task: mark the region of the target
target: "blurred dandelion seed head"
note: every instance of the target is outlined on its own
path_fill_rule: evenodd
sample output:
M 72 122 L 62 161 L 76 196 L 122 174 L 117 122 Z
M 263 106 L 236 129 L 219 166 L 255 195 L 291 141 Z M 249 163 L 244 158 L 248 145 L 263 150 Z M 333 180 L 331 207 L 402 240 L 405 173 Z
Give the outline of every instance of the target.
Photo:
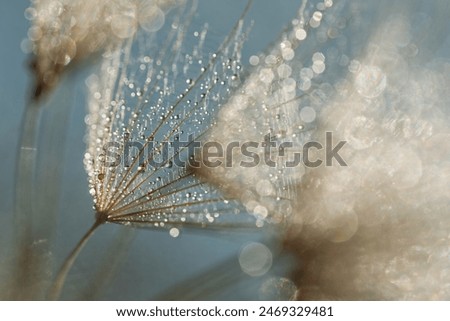
M 172 8 L 180 5 L 185 2 L 181 0 L 158 1 L 150 0 L 134 0 L 130 1 L 114 0 L 104 0 L 92 2 L 81 0 L 69 1 L 59 0 L 33 0 L 31 6 L 25 10 L 25 17 L 32 22 L 28 34 L 28 40 L 22 43 L 22 49 L 29 53 L 33 53 L 35 57 L 33 67 L 36 78 L 36 97 L 52 88 L 57 84 L 61 73 L 74 62 L 80 61 L 102 52 L 116 49 L 124 40 L 134 37 L 139 27 L 151 33 L 157 31 L 163 26 L 166 13 Z

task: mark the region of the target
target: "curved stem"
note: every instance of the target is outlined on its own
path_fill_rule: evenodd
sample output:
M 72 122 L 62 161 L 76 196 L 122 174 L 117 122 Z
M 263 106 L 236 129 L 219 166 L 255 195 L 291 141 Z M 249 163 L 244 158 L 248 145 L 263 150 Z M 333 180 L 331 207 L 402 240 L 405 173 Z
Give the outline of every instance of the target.
M 42 108 L 34 104 L 26 106 L 22 121 L 22 129 L 19 148 L 17 157 L 16 174 L 15 199 L 14 232 L 15 242 L 17 247 L 18 259 L 18 268 L 14 281 L 16 283 L 14 287 L 17 292 L 14 296 L 17 299 L 29 299 L 30 288 L 29 287 L 31 277 L 27 267 L 33 266 L 33 257 L 31 249 L 32 239 L 32 221 L 33 213 L 35 209 L 32 201 L 34 199 L 35 171 L 37 152 L 37 131 L 40 126 L 40 121 Z
M 99 226 L 104 223 L 104 220 L 97 219 L 92 226 L 80 240 L 71 252 L 64 262 L 57 275 L 49 291 L 48 298 L 50 300 L 55 300 L 59 299 L 62 289 L 65 283 L 66 278 L 70 270 L 79 254 L 87 242 Z

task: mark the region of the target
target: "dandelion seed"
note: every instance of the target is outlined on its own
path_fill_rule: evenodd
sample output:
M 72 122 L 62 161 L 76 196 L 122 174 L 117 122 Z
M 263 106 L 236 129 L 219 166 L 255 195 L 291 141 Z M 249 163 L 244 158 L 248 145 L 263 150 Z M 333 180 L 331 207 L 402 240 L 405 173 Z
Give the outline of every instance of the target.
M 202 51 L 203 37 L 190 55 L 181 55 L 188 25 L 175 28 L 165 28 L 165 45 L 159 48 L 147 42 L 126 42 L 120 50 L 110 54 L 103 62 L 99 73 L 90 77 L 87 82 L 91 96 L 89 100 L 89 115 L 86 119 L 87 129 L 87 149 L 84 162 L 89 179 L 89 185 L 96 213 L 96 221 L 65 262 L 50 292 L 50 298 L 57 298 L 70 268 L 79 252 L 98 226 L 106 222 L 138 227 L 167 229 L 172 237 L 178 237 L 182 227 L 217 229 L 236 226 L 248 227 L 249 216 L 237 216 L 232 212 L 239 207 L 235 202 L 226 202 L 219 191 L 201 182 L 183 163 L 190 157 L 188 146 L 200 138 L 209 128 L 217 107 L 227 99 L 228 91 L 213 80 L 219 77 L 226 79 L 238 75 L 240 63 L 240 49 L 244 40 L 243 19 L 248 7 L 228 36 L 214 54 L 205 56 Z M 113 146 L 118 159 L 113 164 L 109 163 L 107 146 Z M 191 19 L 194 11 L 192 10 L 176 16 L 172 26 L 177 25 L 181 17 Z M 202 61 L 200 69 L 184 68 L 192 60 Z M 175 141 L 189 142 L 178 149 L 168 149 Z M 142 52 L 153 52 L 153 57 L 149 59 L 138 56 Z M 134 146 L 130 156 L 125 151 L 128 143 Z M 135 95 L 137 84 L 142 84 L 139 95 Z M 210 97 L 215 97 L 215 105 L 208 104 Z M 144 63 L 147 68 L 139 68 Z M 124 109 L 119 106 L 131 106 Z

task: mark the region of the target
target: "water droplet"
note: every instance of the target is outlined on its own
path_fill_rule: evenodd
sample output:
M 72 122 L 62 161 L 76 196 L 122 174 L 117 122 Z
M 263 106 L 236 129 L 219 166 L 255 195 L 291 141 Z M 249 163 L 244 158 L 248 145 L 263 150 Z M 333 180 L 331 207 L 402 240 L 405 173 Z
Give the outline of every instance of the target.
M 316 28 L 319 27 L 323 16 L 322 12 L 318 11 L 316 11 L 311 18 L 309 23 L 312 28 Z
M 143 2 L 138 9 L 137 16 L 139 24 L 142 28 L 148 32 L 155 32 L 162 28 L 164 24 L 165 20 L 165 15 L 163 11 L 156 5 L 152 2 Z
M 304 90 L 302 91 L 306 91 L 310 89 L 312 84 L 310 79 L 306 78 L 304 79 L 302 79 L 299 84 L 299 89 Z
M 320 61 L 325 62 L 325 58 L 324 54 L 320 52 L 317 52 L 313 54 L 312 58 L 313 62 Z
M 312 107 L 306 106 L 308 107 L 303 107 L 300 112 L 300 116 L 302 120 L 306 123 L 310 123 L 314 121 L 316 117 L 316 113 L 314 109 Z
M 324 3 L 327 8 L 331 7 L 333 4 L 333 0 L 325 0 Z
M 361 66 L 360 62 L 359 61 L 354 59 L 355 60 L 351 60 L 349 66 L 348 65 L 348 69 L 351 73 L 355 73 L 359 71 Z
M 25 8 L 24 15 L 27 20 L 34 20 L 36 18 L 37 14 L 37 13 L 36 9 L 35 9 L 31 7 L 30 7 L 26 9 Z
M 123 13 L 125 14 L 119 14 L 111 16 L 111 29 L 114 34 L 119 38 L 124 39 L 128 38 L 134 35 L 137 29 L 136 20 L 134 16 L 127 14 Z
M 284 60 L 289 61 L 293 59 L 295 55 L 295 54 L 294 50 L 291 48 L 284 48 L 282 51 L 282 56 Z
M 334 216 L 330 216 L 329 229 L 327 235 L 328 240 L 334 243 L 340 243 L 345 242 L 352 238 L 357 231 L 359 226 L 359 222 L 358 217 L 354 211 L 350 209 L 351 210 L 344 210 L 338 213 L 334 213 Z
M 277 72 L 280 78 L 286 78 L 290 76 L 292 72 L 292 70 L 290 66 L 286 64 L 282 64 L 277 68 Z
M 174 227 L 170 229 L 169 232 L 170 236 L 174 237 L 175 238 L 179 236 L 180 232 L 181 231 L 177 228 Z
M 262 180 L 259 180 L 257 185 L 256 188 L 257 193 L 261 196 L 266 196 L 273 195 L 275 192 L 275 190 L 272 184 L 269 180 L 265 179 L 260 179 Z
M 30 41 L 35 41 L 39 40 L 42 36 L 42 32 L 41 28 L 37 26 L 32 26 L 34 27 L 29 28 L 27 35 L 28 35 L 28 39 L 32 40 Z
M 314 75 L 314 74 L 311 68 L 302 68 L 300 71 L 300 77 L 303 79 L 312 79 Z
M 319 60 L 315 60 L 313 65 L 312 68 L 312 69 L 316 74 L 320 74 L 324 72 L 326 68 L 326 66 L 324 62 Z
M 300 28 L 301 29 L 297 29 L 295 33 L 295 37 L 299 40 L 303 40 L 307 37 L 307 33 L 304 29 Z
M 253 210 L 253 214 L 260 219 L 263 219 L 267 217 L 268 216 L 268 212 L 267 208 L 261 205 L 257 205 Z
M 254 66 L 258 65 L 260 60 L 258 56 L 254 55 L 252 55 L 249 59 L 249 63 Z

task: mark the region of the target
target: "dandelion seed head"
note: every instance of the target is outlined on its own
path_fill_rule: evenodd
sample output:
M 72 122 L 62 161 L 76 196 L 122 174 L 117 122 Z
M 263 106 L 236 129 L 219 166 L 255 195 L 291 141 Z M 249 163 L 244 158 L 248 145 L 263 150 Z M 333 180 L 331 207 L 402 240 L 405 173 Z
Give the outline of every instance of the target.
M 162 10 L 156 5 L 152 3 L 145 3 L 138 8 L 137 17 L 140 26 L 145 30 L 149 32 L 155 32 L 161 29 L 164 24 L 165 20 L 165 14 L 163 10 Z
M 254 277 L 261 276 L 267 273 L 270 269 L 272 265 L 273 258 L 272 253 L 264 244 L 255 242 L 251 242 L 244 246 L 241 251 L 239 257 L 239 263 L 242 271 L 249 275 Z
M 260 287 L 259 292 L 259 298 L 262 300 L 278 300 L 283 301 L 292 300 L 296 300 L 299 291 L 297 287 L 294 282 L 287 278 L 283 277 L 270 277 L 264 281 Z
M 218 107 L 229 96 L 229 88 L 220 84 L 238 85 L 241 69 L 240 52 L 244 38 L 241 30 L 236 30 L 234 36 L 223 47 L 220 55 L 203 53 L 206 29 L 190 33 L 180 28 L 172 28 L 169 22 L 159 30 L 167 40 L 164 47 L 156 47 L 146 39 L 148 30 L 135 30 L 136 43 L 124 42 L 120 49 L 105 57 L 98 73 L 90 78 L 87 83 L 90 94 L 87 138 L 88 146 L 85 161 L 90 186 L 95 192 L 94 202 L 97 211 L 107 214 L 108 222 L 152 228 L 168 228 L 170 235 L 177 237 L 179 225 L 199 228 L 238 224 L 243 215 L 238 215 L 238 221 L 226 214 L 240 209 L 235 202 L 224 202 L 224 197 L 218 190 L 201 182 L 186 166 L 186 161 L 192 157 L 185 146 L 179 150 L 172 148 L 177 142 L 187 142 L 197 137 L 209 128 L 213 122 Z M 185 37 L 192 37 L 195 41 L 192 49 L 184 47 Z M 177 25 L 181 14 L 175 13 L 163 19 L 173 19 L 172 25 Z M 142 56 L 140 52 L 152 52 L 152 56 Z M 168 54 L 186 51 L 186 54 Z M 153 7 L 147 10 L 157 10 Z

